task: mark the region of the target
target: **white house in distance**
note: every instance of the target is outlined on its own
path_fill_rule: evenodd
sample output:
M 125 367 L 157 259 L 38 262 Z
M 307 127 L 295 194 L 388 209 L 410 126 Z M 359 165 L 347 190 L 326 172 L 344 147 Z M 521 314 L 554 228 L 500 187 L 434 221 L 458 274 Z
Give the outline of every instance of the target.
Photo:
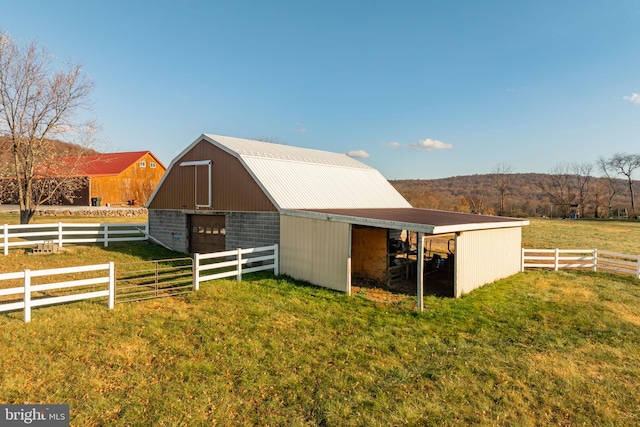
M 507 218 L 413 208 L 377 170 L 342 154 L 224 136 L 203 134 L 181 152 L 171 163 L 148 203 L 150 235 L 173 249 L 186 253 L 205 252 L 278 244 L 280 248 L 280 273 L 318 285 L 350 294 L 352 277 L 373 279 L 383 283 L 393 280 L 400 260 L 401 279 L 415 278 L 420 307 L 424 278 L 424 237 L 446 235 L 455 243 L 455 257 L 451 256 L 451 278 L 452 294 L 457 297 L 483 285 L 519 272 L 521 267 L 521 228 L 529 221 Z M 389 239 L 399 238 L 401 231 L 417 234 L 418 250 L 399 253 L 393 249 Z

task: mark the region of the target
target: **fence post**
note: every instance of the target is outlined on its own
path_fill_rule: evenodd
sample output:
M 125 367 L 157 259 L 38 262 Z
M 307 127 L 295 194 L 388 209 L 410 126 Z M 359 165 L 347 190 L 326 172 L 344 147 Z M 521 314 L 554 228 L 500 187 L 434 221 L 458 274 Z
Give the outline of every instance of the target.
M 104 247 L 108 247 L 108 223 L 104 223 Z
M 114 262 L 109 262 L 109 287 L 108 308 L 110 309 L 114 309 L 115 301 L 115 267 Z
M 525 268 L 525 248 L 522 248 L 521 251 L 521 272 L 524 272 Z
M 61 248 L 63 247 L 63 224 L 64 223 L 60 222 L 58 224 L 58 247 Z
M 558 271 L 559 267 L 559 250 L 557 247 L 555 250 L 554 271 Z
M 237 272 L 238 270 L 237 276 L 237 280 L 240 281 L 242 280 L 242 253 L 240 248 L 238 248 L 237 251 Z
M 274 275 L 279 275 L 279 246 L 278 244 L 274 244 Z
M 31 279 L 30 270 L 25 268 L 24 273 L 25 273 L 24 278 L 24 284 L 23 282 L 24 288 L 24 322 L 31 322 L 31 289 L 30 291 Z
M 598 252 L 597 248 L 593 250 L 593 271 L 596 272 L 597 270 L 597 264 Z
M 194 291 L 198 291 L 199 289 L 199 272 L 200 260 L 200 256 L 199 252 L 194 254 L 193 269 L 193 283 Z
M 4 230 L 3 234 L 4 250 L 4 255 L 7 256 L 9 247 L 8 244 L 8 224 L 4 224 L 3 230 Z

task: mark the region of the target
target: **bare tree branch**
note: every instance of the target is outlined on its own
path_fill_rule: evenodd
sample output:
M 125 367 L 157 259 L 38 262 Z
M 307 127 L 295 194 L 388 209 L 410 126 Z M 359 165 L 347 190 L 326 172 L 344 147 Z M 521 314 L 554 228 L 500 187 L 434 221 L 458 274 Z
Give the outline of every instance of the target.
M 495 184 L 500 196 L 500 206 L 499 210 L 498 215 L 503 216 L 505 212 L 504 206 L 506 197 L 509 193 L 511 189 L 512 180 L 513 168 L 512 166 L 504 163 L 500 163 L 494 168 L 492 173 L 494 178 Z
M 631 218 L 636 218 L 635 210 L 634 185 L 633 176 L 636 169 L 640 168 L 640 155 L 634 154 L 629 154 L 617 153 L 605 162 L 606 169 L 613 171 L 617 175 L 626 177 L 630 200 L 631 210 Z
M 74 139 L 86 129 L 94 127 L 92 123 L 80 121 L 80 111 L 89 107 L 89 97 L 93 89 L 93 84 L 83 73 L 80 65 L 68 64 L 61 70 L 53 69 L 53 56 L 33 41 L 24 46 L 19 45 L 7 34 L 0 33 L 0 131 L 8 137 L 9 143 L 2 158 L 3 166 L 0 171 L 3 182 L 13 181 L 12 185 L 3 185 L 3 192 L 10 192 L 17 196 L 20 207 L 20 223 L 28 223 L 39 205 L 59 197 L 71 197 L 80 184 L 72 169 L 67 169 L 62 173 L 53 174 L 53 166 L 58 162 L 59 156 L 72 153 L 60 153 L 53 141 L 58 138 Z

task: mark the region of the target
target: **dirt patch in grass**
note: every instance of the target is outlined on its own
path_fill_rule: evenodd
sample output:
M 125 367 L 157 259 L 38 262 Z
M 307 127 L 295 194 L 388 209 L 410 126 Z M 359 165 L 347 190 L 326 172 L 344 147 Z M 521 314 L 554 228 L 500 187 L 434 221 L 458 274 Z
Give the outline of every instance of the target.
M 357 295 L 369 300 L 376 302 L 389 303 L 395 303 L 405 301 L 409 296 L 405 294 L 395 293 L 380 288 L 372 287 L 352 286 L 352 295 Z

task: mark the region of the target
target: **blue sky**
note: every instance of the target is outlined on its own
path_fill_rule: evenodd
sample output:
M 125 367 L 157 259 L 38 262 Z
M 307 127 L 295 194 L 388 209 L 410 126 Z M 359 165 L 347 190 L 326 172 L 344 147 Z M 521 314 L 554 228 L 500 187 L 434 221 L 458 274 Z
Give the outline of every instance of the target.
M 596 1 L 499 1 L 280 1 L 187 1 L 66 1 L 0 0 L 0 28 L 21 43 L 35 39 L 60 59 L 81 63 L 96 85 L 92 96 L 95 114 L 111 151 L 152 150 L 165 164 L 203 133 L 272 140 L 290 145 L 352 154 L 382 172 L 388 179 L 441 177 L 488 173 L 500 163 L 511 165 L 515 172 L 546 172 L 559 163 L 595 161 L 599 156 L 640 152 L 640 2 L 636 0 Z

